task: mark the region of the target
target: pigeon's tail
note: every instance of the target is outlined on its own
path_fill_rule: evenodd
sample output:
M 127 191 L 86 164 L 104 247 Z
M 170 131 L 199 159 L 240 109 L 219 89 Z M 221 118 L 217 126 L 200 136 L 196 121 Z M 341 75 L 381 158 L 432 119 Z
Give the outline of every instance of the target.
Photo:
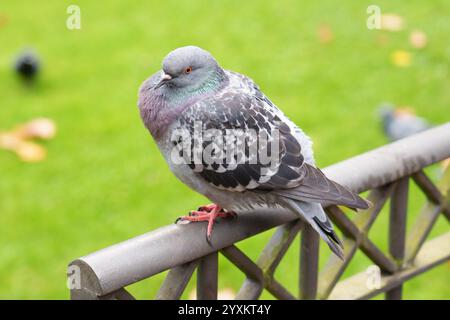
M 299 185 L 293 188 L 285 188 L 272 191 L 272 193 L 291 199 L 295 201 L 306 202 L 319 203 L 325 206 L 332 205 L 341 205 L 356 209 L 366 209 L 372 206 L 372 205 L 369 201 L 362 198 L 357 194 L 349 190 L 343 186 L 327 178 L 323 172 L 320 169 L 306 163 L 302 165 L 304 172 L 304 176 Z
M 337 256 L 342 260 L 344 260 L 343 245 L 341 241 L 336 234 L 330 221 L 322 207 L 319 203 L 309 203 L 301 201 L 294 201 L 289 199 L 285 199 L 290 208 L 294 210 L 298 214 L 312 226 L 317 232 L 323 240 L 327 243 L 329 247 L 333 252 Z

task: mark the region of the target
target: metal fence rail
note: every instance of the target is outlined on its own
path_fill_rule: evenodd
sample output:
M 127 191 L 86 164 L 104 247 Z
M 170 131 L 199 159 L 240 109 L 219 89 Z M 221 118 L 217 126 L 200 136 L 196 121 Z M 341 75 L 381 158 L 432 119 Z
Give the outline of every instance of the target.
M 235 220 L 225 219 L 215 227 L 212 246 L 205 241 L 205 228 L 204 224 L 170 225 L 106 248 L 75 260 L 69 264 L 69 280 L 72 284 L 71 299 L 134 299 L 123 287 L 170 269 L 155 299 L 179 299 L 193 273 L 197 270 L 197 298 L 202 299 L 216 299 L 218 283 L 218 253 L 223 255 L 247 276 L 237 295 L 237 299 L 257 299 L 265 288 L 277 299 L 350 299 L 367 298 L 385 292 L 388 299 L 400 299 L 402 295 L 402 283 L 407 280 L 437 265 L 450 259 L 450 231 L 434 239 L 425 241 L 439 215 L 443 214 L 450 220 L 449 190 L 450 180 L 450 170 L 446 170 L 437 186 L 428 178 L 423 169 L 432 164 L 450 157 L 450 122 L 427 131 L 387 145 L 333 165 L 324 169 L 325 175 L 356 192 L 370 191 L 368 197 L 375 205 L 371 208 L 352 215 L 352 220 L 337 206 L 328 206 L 326 210 L 337 228 L 342 231 L 345 250 L 345 261 L 341 261 L 332 255 L 322 271 L 318 267 L 319 238 L 317 234 L 290 212 L 282 209 L 260 210 L 242 213 Z M 279 263 L 299 232 L 301 232 L 299 283 L 299 294 L 295 296 L 273 277 Z M 365 271 L 342 281 L 338 280 L 359 248 L 382 272 L 380 288 L 368 289 Z M 368 237 L 368 232 L 388 199 L 390 198 L 389 253 L 382 252 Z M 235 243 L 274 227 L 278 227 L 257 261 L 253 262 Z M 410 231 L 406 232 L 408 189 L 411 179 L 427 197 L 427 202 Z

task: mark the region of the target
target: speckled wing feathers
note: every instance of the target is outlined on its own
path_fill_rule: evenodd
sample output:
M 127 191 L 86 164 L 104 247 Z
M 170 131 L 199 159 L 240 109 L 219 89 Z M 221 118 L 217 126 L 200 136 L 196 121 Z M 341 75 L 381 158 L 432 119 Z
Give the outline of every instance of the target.
M 237 192 L 243 192 L 247 190 L 255 190 L 269 192 L 295 200 L 332 204 L 344 205 L 354 208 L 368 208 L 367 202 L 355 194 L 329 179 L 317 168 L 305 162 L 302 153 L 302 148 L 291 125 L 287 124 L 280 116 L 280 112 L 249 78 L 238 74 L 234 73 L 229 87 L 187 108 L 179 117 L 179 126 L 189 130 L 193 136 L 195 122 L 201 123 L 203 131 L 210 129 L 218 130 L 225 135 L 226 130 L 252 129 L 258 132 L 264 132 L 269 138 L 269 142 L 276 138 L 273 134 L 275 128 L 278 132 L 279 152 L 275 162 L 265 165 L 254 161 L 254 155 L 246 147 L 244 153 L 237 155 L 236 160 L 242 160 L 237 163 L 228 163 L 224 157 L 217 163 L 210 164 L 203 162 L 199 164 L 189 163 L 190 167 L 204 179 L 217 188 Z M 203 148 L 208 145 L 204 141 Z
M 218 94 L 211 98 L 206 99 L 187 109 L 180 117 L 180 127 L 187 128 L 191 133 L 191 137 L 194 137 L 195 123 L 201 123 L 203 133 L 210 129 L 219 130 L 226 137 L 226 130 L 246 130 L 251 129 L 255 132 L 265 134 L 268 138 L 268 145 L 274 139 L 271 135 L 275 128 L 279 130 L 279 155 L 273 163 L 263 164 L 254 157 L 258 154 L 251 153 L 247 145 L 242 153 L 237 153 L 233 163 L 224 157 L 217 163 L 210 164 L 203 161 L 201 165 L 190 162 L 190 167 L 216 187 L 233 191 L 244 191 L 250 189 L 271 190 L 281 187 L 294 187 L 302 177 L 300 168 L 303 163 L 300 146 L 290 132 L 289 128 L 283 123 L 279 117 L 272 112 L 264 105 L 268 103 L 264 99 L 237 92 L 226 91 Z M 262 175 L 262 169 L 267 169 L 267 173 Z M 203 148 L 207 147 L 208 142 L 204 142 Z M 195 143 L 193 140 L 190 146 L 194 147 Z M 269 146 L 269 155 L 271 150 Z

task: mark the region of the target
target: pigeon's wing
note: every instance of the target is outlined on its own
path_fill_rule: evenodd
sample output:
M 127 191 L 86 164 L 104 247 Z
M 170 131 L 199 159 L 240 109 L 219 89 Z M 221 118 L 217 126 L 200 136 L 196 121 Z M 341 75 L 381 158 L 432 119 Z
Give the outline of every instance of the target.
M 203 100 L 185 109 L 179 118 L 179 129 L 185 136 L 171 137 L 173 142 L 185 162 L 204 179 L 217 188 L 238 192 L 253 190 L 272 192 L 282 196 L 296 200 L 344 205 L 355 208 L 368 208 L 367 203 L 357 195 L 329 179 L 318 169 L 304 162 L 301 151 L 301 147 L 290 128 L 274 111 L 270 101 L 262 93 L 255 95 L 239 90 L 235 91 L 224 91 Z M 190 140 L 186 144 L 186 137 Z
M 366 209 L 370 206 L 368 202 L 355 193 L 354 193 L 337 183 L 327 178 L 320 169 L 305 163 L 301 169 L 304 175 L 304 176 L 300 184 L 293 188 L 285 189 L 279 189 L 272 191 L 275 193 L 291 199 L 309 202 L 318 202 L 324 205 L 329 205 L 334 204 L 347 206 L 351 208 L 357 208 Z

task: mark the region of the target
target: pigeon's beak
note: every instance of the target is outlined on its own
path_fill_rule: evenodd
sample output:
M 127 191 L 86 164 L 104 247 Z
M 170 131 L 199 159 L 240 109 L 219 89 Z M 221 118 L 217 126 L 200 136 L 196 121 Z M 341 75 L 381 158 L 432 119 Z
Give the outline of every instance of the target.
M 166 82 L 171 80 L 172 78 L 172 76 L 168 74 L 164 73 L 163 74 L 159 82 L 155 85 L 155 89 L 159 88 L 160 87 L 166 83 Z

